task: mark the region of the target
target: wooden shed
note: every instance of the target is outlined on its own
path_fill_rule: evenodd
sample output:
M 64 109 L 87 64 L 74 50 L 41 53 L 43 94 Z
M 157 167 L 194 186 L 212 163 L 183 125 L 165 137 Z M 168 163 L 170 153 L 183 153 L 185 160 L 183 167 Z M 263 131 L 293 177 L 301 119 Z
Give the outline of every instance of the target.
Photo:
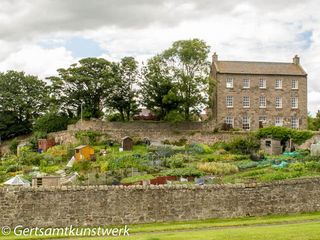
M 57 187 L 61 186 L 61 177 L 59 176 L 42 176 L 38 177 L 34 177 L 32 180 L 32 187 Z
M 261 150 L 265 151 L 265 153 L 272 155 L 279 155 L 283 153 L 282 148 L 281 141 L 279 140 L 274 139 L 270 138 L 266 138 L 261 140 Z
M 95 155 L 94 150 L 91 146 L 87 145 L 81 145 L 75 148 L 75 155 L 74 153 L 75 160 L 83 160 L 81 159 L 89 160 L 93 160 L 95 159 Z
M 54 146 L 55 145 L 55 141 L 52 139 L 38 139 L 38 152 L 46 152 L 49 148 Z
M 122 147 L 123 151 L 131 151 L 133 148 L 133 142 L 132 138 L 131 138 L 127 136 L 123 138 L 122 139 Z

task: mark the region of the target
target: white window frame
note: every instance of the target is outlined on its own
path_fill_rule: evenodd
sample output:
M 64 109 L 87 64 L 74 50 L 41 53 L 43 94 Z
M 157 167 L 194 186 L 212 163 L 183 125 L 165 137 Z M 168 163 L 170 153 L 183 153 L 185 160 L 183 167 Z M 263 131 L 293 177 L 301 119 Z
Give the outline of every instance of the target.
M 283 126 L 284 124 L 283 117 L 276 117 L 275 120 L 275 126 Z
M 259 108 L 266 108 L 267 104 L 266 96 L 260 96 L 259 99 Z M 261 100 L 264 99 L 264 101 Z
M 243 80 L 243 88 L 245 89 L 249 89 L 250 87 L 250 79 L 246 79 L 248 78 L 244 79 Z
M 243 108 L 250 108 L 250 97 L 248 96 L 243 96 L 243 102 L 242 100 L 243 106 Z
M 233 89 L 234 85 L 234 81 L 233 78 L 227 78 L 226 81 L 226 88 L 229 89 Z
M 233 108 L 234 102 L 234 97 L 232 96 L 226 96 L 226 107 L 229 108 Z
M 277 98 L 276 96 L 275 107 L 278 109 L 282 109 L 282 97 L 278 96 Z
M 243 130 L 250 130 L 251 126 L 251 124 L 250 117 L 246 116 L 245 116 L 243 117 L 242 118 L 242 126 Z
M 226 117 L 225 118 L 224 123 L 228 125 L 231 125 L 232 128 L 234 128 L 234 118 L 232 116 L 228 116 Z
M 298 109 L 298 97 L 291 97 L 291 105 L 292 109 Z
M 299 118 L 292 116 L 291 119 L 291 128 L 294 129 L 299 129 Z
M 266 79 L 259 79 L 259 88 L 262 89 L 266 89 L 267 88 L 267 84 Z
M 275 85 L 275 89 L 282 89 L 282 79 L 276 79 Z
M 299 81 L 295 79 L 294 78 L 291 82 L 291 86 L 293 90 L 295 90 L 299 89 Z

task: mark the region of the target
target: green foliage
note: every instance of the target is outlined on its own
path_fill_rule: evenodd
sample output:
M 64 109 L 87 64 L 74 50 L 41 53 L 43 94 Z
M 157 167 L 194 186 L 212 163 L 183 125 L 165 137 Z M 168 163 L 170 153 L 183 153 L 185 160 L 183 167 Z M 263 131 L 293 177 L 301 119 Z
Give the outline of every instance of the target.
M 206 103 L 207 96 L 204 96 L 208 87 L 210 65 L 207 61 L 208 55 L 210 48 L 204 41 L 197 39 L 193 39 L 189 40 L 183 40 L 174 42 L 171 47 L 163 52 L 163 56 L 170 65 L 171 70 L 178 90 L 178 95 L 180 98 L 181 104 L 180 104 L 185 120 L 190 120 L 192 113 L 199 114 L 201 106 Z
M 289 169 L 293 171 L 302 172 L 306 170 L 305 164 L 300 162 L 296 162 L 294 163 L 293 163 L 289 165 Z
M 137 92 L 133 86 L 136 84 L 138 76 L 138 64 L 133 57 L 125 57 L 121 59 L 120 64 L 115 64 L 113 71 L 114 75 L 114 79 L 111 86 L 111 90 L 106 97 L 105 104 L 108 108 L 110 108 L 119 112 L 122 121 L 129 121 L 138 111 L 137 96 Z
M 161 120 L 165 119 L 166 116 L 170 111 L 177 110 L 181 101 L 177 93 L 178 90 L 174 81 L 172 74 L 170 74 L 170 70 L 169 65 L 162 55 L 158 55 L 148 60 L 147 65 L 143 67 L 142 72 L 143 81 L 140 85 L 141 89 L 140 91 L 142 98 L 141 103 L 149 109 L 156 113 Z M 173 116 L 169 116 L 169 120 L 181 120 Z
M 212 153 L 212 150 L 208 145 L 199 143 L 193 143 L 187 146 L 187 151 L 191 153 L 202 154 L 208 153 Z
M 57 113 L 51 112 L 53 113 L 48 113 L 38 118 L 35 123 L 33 127 L 33 131 L 50 133 L 51 132 L 55 132 L 68 129 L 67 128 L 67 127 L 69 119 L 67 115 L 62 113 Z
M 211 173 L 215 175 L 222 175 L 234 173 L 238 172 L 239 170 L 237 166 L 229 163 L 213 162 L 205 162 L 207 163 L 202 163 L 198 164 L 198 169 L 204 172 Z
M 185 168 L 179 168 L 171 169 L 161 172 L 161 175 L 164 176 L 169 176 L 184 177 L 188 177 L 190 176 L 195 177 L 199 177 L 204 175 L 205 174 L 201 171 L 195 168 L 191 167 L 187 167 Z
M 7 173 L 20 171 L 21 170 L 21 166 L 20 166 L 16 164 L 12 165 L 11 165 L 7 167 L 6 172 Z
M 232 139 L 230 143 L 226 146 L 226 150 L 228 150 L 233 153 L 238 154 L 249 154 L 258 151 L 260 147 L 260 141 L 254 135 L 250 135 L 246 137 L 236 137 Z
M 90 170 L 91 168 L 92 162 L 87 160 L 78 160 L 80 161 L 75 161 L 75 162 L 72 167 L 72 170 L 78 172 L 86 172 Z
M 185 138 L 181 138 L 178 140 L 173 141 L 165 140 L 161 143 L 168 145 L 181 146 L 187 145 L 186 144 L 188 140 Z
M 141 171 L 144 171 L 148 169 L 149 167 L 149 160 L 144 158 L 140 155 L 139 154 L 137 155 L 128 155 L 120 156 L 116 158 L 109 160 L 108 165 L 108 169 L 113 170 L 126 169 L 131 168 L 135 168 Z
M 38 146 L 38 141 L 39 139 L 43 139 L 47 138 L 47 132 L 37 131 L 35 131 L 32 136 L 29 142 L 31 145 L 33 150 L 37 150 Z
M 11 153 L 17 154 L 17 147 L 19 144 L 18 140 L 15 138 L 10 142 L 10 144 L 9 148 Z
M 146 175 L 140 175 L 131 177 L 123 178 L 121 181 L 122 184 L 130 184 L 146 180 L 150 180 L 156 177 L 153 177 L 155 176 L 148 174 L 144 174 Z
M 185 162 L 189 161 L 188 160 L 188 159 L 185 155 L 181 154 L 178 154 L 174 155 L 170 157 L 165 159 L 165 167 L 172 168 L 181 168 L 185 166 Z
M 262 128 L 257 132 L 257 136 L 260 138 L 264 138 L 271 137 L 282 141 L 286 141 L 290 139 L 292 139 L 293 142 L 297 144 L 301 144 L 313 136 L 313 133 L 309 131 L 297 130 L 283 127 L 279 127 L 274 126 L 270 127 Z
M 82 144 L 88 144 L 92 145 L 96 144 L 97 140 L 97 137 L 101 135 L 100 133 L 93 131 L 87 130 L 89 131 L 80 131 L 76 132 L 75 136 L 81 143 Z
M 176 110 L 172 110 L 168 113 L 167 114 L 164 119 L 165 120 L 169 122 L 176 123 L 183 122 L 185 119 L 183 115 L 183 114 Z
M 1 98 L 0 107 L 0 136 L 4 139 L 11 138 L 23 134 L 30 133 L 34 119 L 38 117 L 41 112 L 46 110 L 48 106 L 46 102 L 48 98 L 48 94 L 46 84 L 35 76 L 27 75 L 23 72 L 11 71 L 4 73 L 0 73 L 0 100 Z
M 105 91 L 111 87 L 114 77 L 115 64 L 108 61 L 102 58 L 84 58 L 79 61 L 79 63 L 73 64 L 68 69 L 58 69 L 59 76 L 47 78 L 52 82 L 51 90 L 53 97 L 51 98 L 51 102 L 56 105 L 56 109 L 61 109 L 71 117 L 75 115 L 80 118 L 82 108 L 83 117 L 86 118 L 92 118 L 90 117 L 98 118 L 103 115 L 101 103 L 111 91 Z
M 320 111 L 318 111 L 316 115 L 316 117 L 313 117 L 309 115 L 308 118 L 308 129 L 314 131 L 319 131 L 320 129 Z

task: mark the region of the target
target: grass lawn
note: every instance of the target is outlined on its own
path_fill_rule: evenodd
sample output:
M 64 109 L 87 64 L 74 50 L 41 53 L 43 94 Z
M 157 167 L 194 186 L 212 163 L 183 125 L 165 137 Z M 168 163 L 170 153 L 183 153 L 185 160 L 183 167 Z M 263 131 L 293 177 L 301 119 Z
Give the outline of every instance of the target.
M 264 239 L 281 240 L 302 240 L 306 239 L 311 240 L 320 239 L 320 213 L 305 214 L 282 216 L 250 217 L 234 219 L 215 219 L 199 221 L 180 222 L 166 223 L 148 224 L 130 225 L 130 237 L 116 237 L 108 239 L 151 240 L 176 240 L 180 239 L 187 240 L 191 239 L 204 240 L 248 240 L 255 239 L 260 240 Z M 48 239 L 50 238 L 28 237 L 4 236 L 0 235 L 0 239 L 6 240 L 21 239 Z M 105 239 L 108 237 L 100 238 L 86 237 L 84 238 L 70 238 L 73 239 L 82 239 L 86 240 L 95 239 Z

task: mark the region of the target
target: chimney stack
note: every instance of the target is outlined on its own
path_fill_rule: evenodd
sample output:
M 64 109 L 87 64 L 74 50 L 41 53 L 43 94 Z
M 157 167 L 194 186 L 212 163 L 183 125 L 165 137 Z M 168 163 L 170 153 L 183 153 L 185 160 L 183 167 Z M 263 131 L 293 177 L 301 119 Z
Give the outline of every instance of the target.
M 215 51 L 214 54 L 212 56 L 212 62 L 214 62 L 218 61 L 218 56 Z
M 293 63 L 297 65 L 301 64 L 300 63 L 300 59 L 298 55 L 295 55 L 293 59 Z

